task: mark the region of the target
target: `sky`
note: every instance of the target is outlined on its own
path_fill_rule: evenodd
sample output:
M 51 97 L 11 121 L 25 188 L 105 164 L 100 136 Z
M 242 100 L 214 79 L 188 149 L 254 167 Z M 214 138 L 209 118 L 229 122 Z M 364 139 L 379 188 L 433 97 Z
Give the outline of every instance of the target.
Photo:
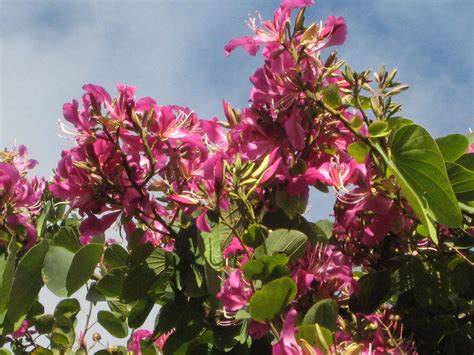
M 82 84 L 98 83 L 114 94 L 116 82 L 138 86 L 138 96 L 152 96 L 160 105 L 177 104 L 190 107 L 203 118 L 223 117 L 221 102 L 223 97 L 235 107 L 246 107 L 250 86 L 249 77 L 262 62 L 260 57 L 251 57 L 240 49 L 227 58 L 222 49 L 229 39 L 250 33 L 244 21 L 258 10 L 265 19 L 270 17 L 280 1 L 215 0 L 161 1 L 120 0 L 114 1 L 48 1 L 0 0 L 0 149 L 26 143 L 32 157 L 40 162 L 35 174 L 50 177 L 63 149 L 70 147 L 70 143 L 58 136 L 58 121 L 62 115 L 62 105 L 82 95 Z M 345 16 L 349 32 L 345 45 L 338 48 L 340 57 L 346 60 L 354 70 L 377 69 L 383 64 L 399 70 L 399 79 L 412 87 L 399 97 L 404 106 L 403 115 L 423 124 L 436 137 L 456 132 L 467 133 L 474 125 L 474 80 L 472 68 L 474 63 L 474 0 L 319 0 L 316 5 L 307 11 L 306 21 L 321 21 L 329 15 Z M 312 208 L 308 215 L 313 219 L 321 218 L 329 214 L 331 195 L 313 194 L 310 203 Z

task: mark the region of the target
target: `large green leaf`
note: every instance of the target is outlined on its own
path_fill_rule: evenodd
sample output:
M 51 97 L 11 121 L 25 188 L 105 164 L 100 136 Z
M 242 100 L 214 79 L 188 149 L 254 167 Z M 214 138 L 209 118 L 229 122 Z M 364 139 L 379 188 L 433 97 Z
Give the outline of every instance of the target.
M 436 244 L 438 243 L 437 234 L 436 230 L 432 221 L 428 214 L 428 211 L 425 204 L 412 188 L 403 175 L 397 168 L 393 162 L 386 154 L 384 150 L 378 143 L 375 147 L 377 151 L 382 157 L 396 178 L 398 183 L 400 186 L 404 196 L 410 204 L 415 214 L 420 220 L 422 224 L 425 228 L 430 237 Z
M 332 332 L 328 329 L 323 327 L 318 324 L 314 324 L 310 325 L 302 325 L 297 327 L 297 331 L 296 336 L 297 339 L 303 339 L 309 344 L 325 352 L 325 353 L 329 350 L 333 343 L 333 336 Z
M 14 324 L 28 313 L 40 290 L 44 284 L 41 276 L 41 272 L 46 254 L 49 247 L 47 241 L 42 241 L 29 250 L 22 258 L 16 270 L 10 294 L 7 311 L 5 318 L 3 333 L 7 334 L 13 331 Z
M 275 255 L 270 256 L 266 255 L 262 255 L 255 260 L 250 260 L 244 265 L 243 272 L 246 278 L 252 280 L 259 280 L 266 281 L 281 277 L 282 276 L 289 276 L 289 271 L 286 265 L 288 262 L 288 257 L 284 255 L 280 255 Z
M 474 201 L 474 171 L 467 169 L 460 165 L 456 163 L 447 162 L 446 164 L 448 175 L 452 185 L 454 191 L 459 200 L 468 202 L 470 201 Z
M 337 329 L 336 328 L 336 322 L 338 314 L 338 306 L 336 302 L 332 299 L 323 299 L 314 304 L 307 312 L 304 317 L 302 324 L 314 324 L 316 323 L 323 327 L 333 330 Z
M 107 297 L 119 297 L 122 292 L 122 287 L 126 275 L 126 271 L 121 268 L 117 268 L 111 270 L 106 274 L 97 282 L 95 286 L 98 291 L 103 295 Z
M 397 172 L 393 171 L 398 179 L 402 176 L 404 181 L 400 184 L 409 202 L 411 202 L 407 193 L 407 188 L 404 183 L 405 181 L 422 203 L 425 202 L 429 210 L 437 222 L 455 228 L 460 226 L 462 222 L 462 215 L 455 196 L 450 182 L 447 175 L 443 157 L 436 143 L 429 133 L 423 127 L 414 124 L 401 127 L 394 131 L 390 138 L 390 145 L 393 162 Z M 419 206 L 412 206 L 416 214 L 420 213 Z
M 348 145 L 347 149 L 348 153 L 359 163 L 363 163 L 365 160 L 370 151 L 370 148 L 365 143 L 361 142 L 355 142 Z
M 66 288 L 69 296 L 81 288 L 91 277 L 103 253 L 103 245 L 92 243 L 81 247 L 74 256 L 66 278 Z
M 266 252 L 267 250 L 268 255 L 279 254 L 283 254 L 288 256 L 290 262 L 294 261 L 301 257 L 304 253 L 306 249 L 306 245 L 307 239 L 306 235 L 301 232 L 296 230 L 279 229 L 271 232 L 265 242 Z
M 465 135 L 459 134 L 451 134 L 444 137 L 437 138 L 436 142 L 445 160 L 445 161 L 452 162 L 456 161 L 459 158 L 466 152 L 469 145 L 469 140 Z
M 474 153 L 466 153 L 457 160 L 456 159 L 456 163 L 460 165 L 469 170 L 474 171 Z
M 61 227 L 54 237 L 54 245 L 63 247 L 68 250 L 74 253 L 80 249 L 81 245 L 79 242 L 79 233 L 77 228 L 71 227 Z
M 121 315 L 118 313 L 107 311 L 102 310 L 98 312 L 97 317 L 98 323 L 103 327 L 113 336 L 119 338 L 125 338 L 128 334 L 128 329 L 126 323 L 121 319 Z
M 156 275 L 160 275 L 166 271 L 171 267 L 173 262 L 173 258 L 172 253 L 159 248 L 155 248 L 151 254 L 147 257 L 146 262 L 150 269 L 154 271 Z
M 74 257 L 74 253 L 63 247 L 52 245 L 49 249 L 46 255 L 42 271 L 43 280 L 48 288 L 50 290 L 56 295 L 60 297 L 66 297 L 68 294 L 66 286 L 67 275 L 73 259 Z
M 226 232 L 227 228 L 223 225 L 218 225 L 214 227 L 210 233 L 201 233 L 203 241 L 204 249 L 204 257 L 208 263 L 213 269 L 218 271 L 222 270 L 224 265 L 224 261 L 221 246 L 221 235 Z
M 308 238 L 311 243 L 314 244 L 320 241 L 319 231 L 314 228 L 314 224 L 310 223 L 301 215 L 296 215 L 292 220 L 282 209 L 278 209 L 274 211 L 267 211 L 263 217 L 262 222 L 266 227 L 273 230 L 280 229 L 297 230 L 305 234 Z
M 128 253 L 121 245 L 117 244 L 112 244 L 107 247 L 104 252 L 104 262 L 113 268 L 125 266 L 127 265 L 127 261 L 129 256 Z
M 1 276 L 0 297 L 0 315 L 4 312 L 8 303 L 10 293 L 14 278 L 15 272 L 15 262 L 17 247 L 16 239 L 12 238 L 9 244 L 8 249 L 8 255 L 6 260 L 5 260 Z
M 155 304 L 154 299 L 150 298 L 145 298 L 137 301 L 130 311 L 128 318 L 128 324 L 130 328 L 138 328 L 143 324 L 153 308 Z
M 284 277 L 272 281 L 264 285 L 261 290 L 256 291 L 250 300 L 249 310 L 252 318 L 258 321 L 270 321 L 280 314 L 285 307 L 295 298 L 297 289 L 296 285 L 292 279 L 288 277 Z
M 54 317 L 65 316 L 63 317 L 70 318 L 74 318 L 80 312 L 81 308 L 81 306 L 78 300 L 74 298 L 67 298 L 69 299 L 64 299 L 59 302 L 55 308 L 54 313 Z
M 365 275 L 359 280 L 360 290 L 358 294 L 353 294 L 349 302 L 350 308 L 353 312 L 358 312 L 368 314 L 374 312 L 389 295 L 392 285 L 390 274 L 387 270 L 382 270 L 380 271 L 372 272 Z
M 156 279 L 156 275 L 148 266 L 144 265 L 139 266 L 129 270 L 128 271 L 123 282 L 122 289 L 122 299 L 126 302 L 132 302 L 137 300 L 144 296 L 152 286 Z
M 242 240 L 244 244 L 252 248 L 256 248 L 262 244 L 263 244 L 265 240 L 268 235 L 268 230 L 265 226 L 258 224 L 253 224 L 245 231 L 242 237 Z

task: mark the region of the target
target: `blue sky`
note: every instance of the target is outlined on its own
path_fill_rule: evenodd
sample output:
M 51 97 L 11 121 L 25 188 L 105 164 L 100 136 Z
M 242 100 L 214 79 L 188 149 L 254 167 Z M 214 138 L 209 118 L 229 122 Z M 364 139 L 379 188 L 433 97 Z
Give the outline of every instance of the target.
M 226 1 L 222 0 L 154 1 L 42 1 L 0 0 L 0 148 L 24 143 L 30 148 L 30 155 L 41 162 L 35 173 L 49 177 L 62 151 L 69 144 L 57 135 L 57 123 L 62 114 L 62 104 L 82 95 L 81 85 L 91 82 L 103 85 L 112 93 L 117 82 L 139 86 L 139 96 L 152 96 L 161 104 L 175 103 L 189 106 L 203 118 L 222 117 L 221 99 L 225 98 L 238 108 L 246 105 L 250 86 L 248 78 L 261 63 L 261 59 L 250 57 L 239 49 L 229 59 L 224 56 L 223 47 L 229 39 L 250 33 L 244 22 L 257 9 L 268 19 L 280 1 Z M 469 128 L 474 128 L 473 101 L 474 27 L 472 23 L 474 1 L 448 0 L 444 1 L 430 0 L 320 0 L 307 13 L 307 20 L 320 21 L 331 15 L 343 15 L 348 23 L 349 33 L 346 44 L 339 49 L 340 54 L 355 70 L 376 69 L 382 64 L 399 69 L 399 79 L 412 87 L 400 97 L 405 109 L 404 115 L 422 123 L 436 136 L 457 132 L 467 133 Z M 312 196 L 312 217 L 322 217 L 329 212 L 329 199 Z

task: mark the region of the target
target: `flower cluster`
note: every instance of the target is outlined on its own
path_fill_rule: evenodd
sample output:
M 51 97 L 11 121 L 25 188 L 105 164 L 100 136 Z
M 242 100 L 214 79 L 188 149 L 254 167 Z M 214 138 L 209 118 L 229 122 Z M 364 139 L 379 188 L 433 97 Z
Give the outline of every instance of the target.
M 189 108 L 174 106 L 158 106 L 152 98 L 134 99 L 136 88 L 124 85 L 117 85 L 119 97 L 114 99 L 100 86 L 90 84 L 84 86 L 85 93 L 82 99 L 82 109 L 76 100 L 64 105 L 64 117 L 74 128 L 61 123 L 64 132 L 72 134 L 78 145 L 63 153 L 50 190 L 55 197 L 69 201 L 85 218 L 81 225 L 81 241 L 86 244 L 94 236 L 104 232 L 119 219 L 128 237 L 132 235 L 139 223 L 147 228 L 143 241 L 162 246 L 166 245 L 174 232 L 170 227 L 179 207 L 188 208 L 198 202 L 196 197 L 203 188 L 209 194 L 216 194 L 216 182 L 222 174 L 217 169 L 222 158 L 219 150 L 226 147 L 224 130 L 216 119 L 201 120 Z
M 27 148 L 21 144 L 17 150 L 6 150 L 0 153 L 0 245 L 10 242 L 11 236 L 16 236 L 18 242 L 22 243 L 25 249 L 29 249 L 36 243 L 37 237 L 37 231 L 35 225 L 35 221 L 38 216 L 40 206 L 40 202 L 45 186 L 45 181 L 35 177 L 29 180 L 26 173 L 37 165 L 37 161 L 32 159 L 27 159 Z

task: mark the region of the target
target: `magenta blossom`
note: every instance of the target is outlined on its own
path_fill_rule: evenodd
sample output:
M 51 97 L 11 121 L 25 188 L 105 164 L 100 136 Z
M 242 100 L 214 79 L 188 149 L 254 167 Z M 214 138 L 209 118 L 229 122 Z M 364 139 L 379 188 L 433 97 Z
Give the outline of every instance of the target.
M 281 43 L 286 41 L 285 34 L 285 26 L 290 20 L 292 10 L 305 6 L 310 6 L 314 4 L 314 0 L 283 0 L 280 7 L 275 11 L 273 20 L 263 21 L 260 17 L 261 27 L 257 26 L 255 17 L 249 20 L 249 27 L 255 34 L 255 36 L 245 36 L 232 40 L 224 47 L 226 55 L 229 55 L 237 47 L 241 46 L 251 55 L 255 56 L 259 49 L 260 45 L 264 44 L 268 47 L 279 47 Z
M 290 355 L 300 355 L 303 353 L 301 348 L 297 342 L 295 337 L 296 331 L 296 321 L 298 313 L 293 307 L 288 313 L 283 323 L 283 327 L 280 334 L 280 338 L 278 342 L 273 345 L 272 350 L 273 354 Z
M 141 341 L 147 341 L 149 337 L 153 334 L 153 332 L 145 329 L 136 329 L 132 334 L 129 341 L 128 346 L 128 351 L 129 351 L 136 355 L 142 355 L 141 346 Z M 158 337 L 154 342 L 160 351 L 163 351 L 166 341 L 170 335 L 175 331 L 173 330 Z
M 305 295 L 312 289 L 314 289 L 324 296 L 329 297 L 338 292 L 343 292 L 350 295 L 356 288 L 356 283 L 352 275 L 352 265 L 350 259 L 331 245 L 319 245 L 313 246 L 308 243 L 305 255 L 291 265 L 292 275 L 297 284 L 299 296 Z
M 248 304 L 249 300 L 253 293 L 251 288 L 247 281 L 243 277 L 242 270 L 238 269 L 229 274 L 228 278 L 226 279 L 222 288 L 217 297 L 222 303 L 224 308 L 224 312 L 235 312 L 243 308 Z

